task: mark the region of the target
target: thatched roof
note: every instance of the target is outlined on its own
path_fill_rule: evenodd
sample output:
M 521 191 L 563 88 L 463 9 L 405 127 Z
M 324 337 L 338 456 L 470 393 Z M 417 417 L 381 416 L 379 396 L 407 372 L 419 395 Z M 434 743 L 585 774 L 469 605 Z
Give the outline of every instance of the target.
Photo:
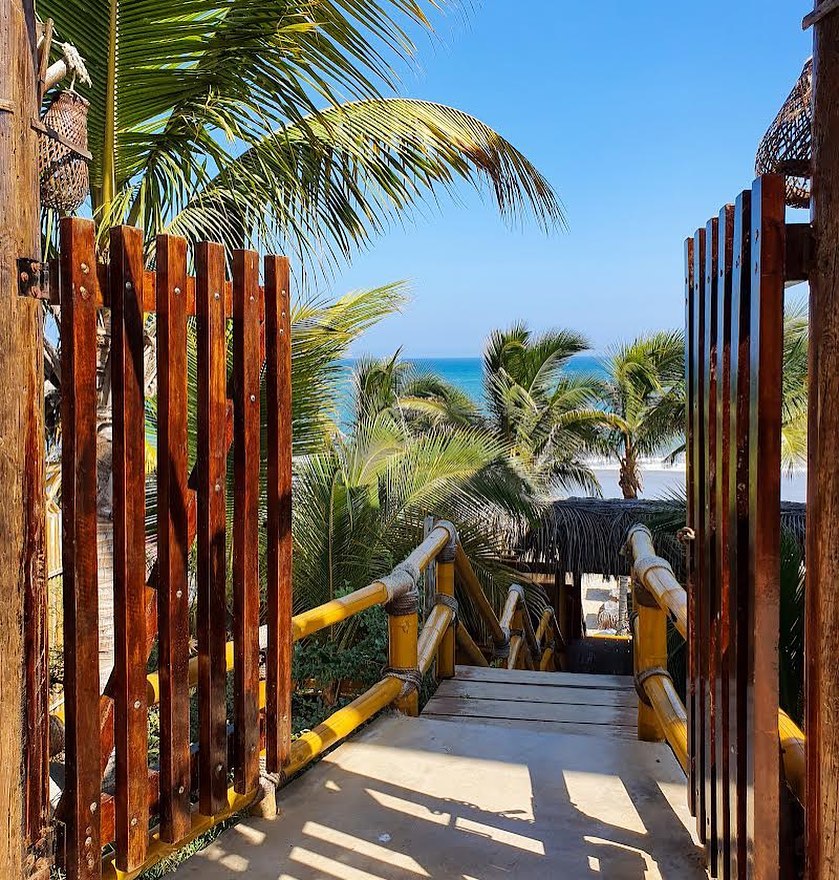
M 678 577 L 682 576 L 684 559 L 682 546 L 675 540 L 675 532 L 684 522 L 684 508 L 674 501 L 573 498 L 555 502 L 545 515 L 539 527 L 525 535 L 522 544 L 523 560 L 548 568 L 617 577 L 629 573 L 628 561 L 621 553 L 630 527 L 638 522 L 648 525 L 653 533 L 657 552 L 671 563 Z M 805 504 L 783 501 L 781 515 L 782 525 L 803 548 L 805 528 Z

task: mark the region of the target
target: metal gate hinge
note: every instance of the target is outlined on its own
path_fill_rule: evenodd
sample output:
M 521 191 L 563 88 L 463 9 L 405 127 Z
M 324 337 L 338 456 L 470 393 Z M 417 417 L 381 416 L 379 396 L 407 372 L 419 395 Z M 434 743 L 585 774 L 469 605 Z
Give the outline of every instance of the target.
M 50 301 L 50 268 L 49 263 L 43 263 L 30 258 L 19 258 L 17 262 L 18 278 L 18 295 Z

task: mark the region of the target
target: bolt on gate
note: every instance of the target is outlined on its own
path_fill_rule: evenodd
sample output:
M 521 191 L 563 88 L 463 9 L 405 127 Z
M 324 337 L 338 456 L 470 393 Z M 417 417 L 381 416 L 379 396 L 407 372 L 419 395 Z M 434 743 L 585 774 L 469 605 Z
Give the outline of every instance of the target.
M 156 241 L 156 272 L 144 271 L 142 231 L 122 226 L 110 231 L 110 264 L 97 264 L 93 223 L 66 217 L 61 224 L 61 258 L 56 283 L 61 310 L 64 653 L 65 675 L 63 719 L 66 781 L 55 816 L 64 829 L 63 864 L 70 879 L 102 876 L 102 847 L 112 842 L 116 872 L 133 872 L 147 861 L 151 848 L 177 844 L 252 801 L 259 789 L 261 752 L 268 772 L 277 773 L 289 759 L 291 679 L 291 353 L 288 260 L 267 255 L 260 287 L 258 253 L 239 249 L 232 254 L 232 283 L 226 280 L 226 254 L 221 244 L 201 243 L 194 250 L 195 277 L 188 276 L 185 239 L 161 234 Z M 113 388 L 113 484 L 115 668 L 101 693 L 98 672 L 97 505 L 97 324 L 103 309 L 110 309 L 112 346 L 107 380 Z M 144 326 L 147 319 L 157 322 L 157 510 L 145 502 L 145 471 Z M 160 768 L 150 771 L 148 756 L 148 709 L 158 702 L 160 722 Z M 190 587 L 187 568 L 194 543 L 196 558 L 195 590 L 197 659 L 190 662 Z M 146 516 L 156 517 L 157 555 L 149 574 L 147 563 Z M 190 731 L 191 688 L 197 689 L 197 745 Z M 233 667 L 232 725 L 228 723 L 226 686 L 229 664 Z M 103 776 L 113 751 L 116 767 L 110 793 L 103 791 Z M 265 682 L 260 682 L 260 622 L 266 635 Z M 232 531 L 230 605 L 228 609 L 228 533 Z M 266 589 L 262 600 L 259 565 L 263 540 Z M 260 508 L 260 476 L 267 478 L 266 510 Z M 156 674 L 149 674 L 150 653 L 157 643 Z M 189 419 L 194 419 L 195 449 L 190 454 Z M 267 434 L 261 438 L 260 410 L 266 412 Z M 195 352 L 194 371 L 188 360 L 188 342 Z M 149 824 L 157 816 L 158 830 L 152 835 Z

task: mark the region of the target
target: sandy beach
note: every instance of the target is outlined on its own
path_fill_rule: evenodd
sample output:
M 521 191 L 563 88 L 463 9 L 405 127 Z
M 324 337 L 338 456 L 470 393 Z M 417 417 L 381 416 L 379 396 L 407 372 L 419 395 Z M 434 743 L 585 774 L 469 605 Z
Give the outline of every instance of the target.
M 644 484 L 641 498 L 656 499 L 669 497 L 684 487 L 685 475 L 685 468 L 683 464 L 667 466 L 660 461 L 644 464 L 642 471 Z M 783 500 L 801 502 L 806 501 L 806 470 L 802 469 L 783 474 L 781 487 Z M 618 484 L 619 472 L 617 465 L 598 462 L 593 469 L 600 483 L 604 498 L 621 498 L 621 491 Z M 567 494 L 579 496 L 579 491 Z

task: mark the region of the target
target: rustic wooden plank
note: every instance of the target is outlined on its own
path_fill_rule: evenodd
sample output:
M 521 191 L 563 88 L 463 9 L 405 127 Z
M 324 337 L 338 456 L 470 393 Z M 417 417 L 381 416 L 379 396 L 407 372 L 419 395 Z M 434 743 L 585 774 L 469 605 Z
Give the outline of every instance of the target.
M 226 575 L 225 550 L 226 518 L 226 445 L 224 441 L 226 402 L 226 332 L 223 294 L 224 250 L 219 244 L 203 242 L 196 247 L 197 287 L 198 444 L 197 451 L 197 591 L 199 728 L 199 808 L 204 815 L 214 815 L 227 803 L 226 692 Z
M 259 665 L 258 631 L 259 627 L 259 539 L 260 391 L 258 272 L 258 255 L 255 251 L 235 250 L 233 262 L 233 385 L 234 407 L 234 486 L 233 587 L 235 789 L 242 795 L 256 788 L 259 776 L 259 709 L 258 705 Z
M 110 308 L 112 304 L 108 281 L 108 265 L 103 263 L 97 263 L 94 282 L 90 287 L 97 308 Z M 144 313 L 155 313 L 157 309 L 157 283 L 154 272 L 144 270 L 140 297 Z M 61 306 L 64 285 L 56 260 L 50 260 L 48 266 L 50 281 L 50 303 L 54 306 Z M 189 276 L 186 280 L 186 315 L 197 315 L 196 298 L 197 285 L 195 277 Z M 227 315 L 232 314 L 232 282 L 224 281 L 220 289 L 224 298 L 224 308 Z
M 165 842 L 175 843 L 188 834 L 191 826 L 189 791 L 190 773 L 189 689 L 188 674 L 190 633 L 188 583 L 189 528 L 188 513 L 190 501 L 187 485 L 187 379 L 186 240 L 178 237 L 161 235 L 157 239 L 157 304 L 159 308 L 157 323 L 158 440 L 158 579 L 157 588 L 159 631 L 158 663 L 160 682 L 160 835 Z
M 637 725 L 637 709 L 605 706 L 556 704 L 552 703 L 526 703 L 498 700 L 479 700 L 439 697 L 434 696 L 426 705 L 422 713 L 424 717 L 432 717 L 438 714 L 477 718 L 511 719 L 579 723 L 595 725 L 620 725 L 628 727 Z
M 292 582 L 291 481 L 292 449 L 290 283 L 288 259 L 269 255 L 265 260 L 265 335 L 267 428 L 267 547 L 266 551 L 267 581 L 266 595 L 268 632 L 266 714 L 267 770 L 277 773 L 289 760 L 291 735 Z
M 455 679 L 450 679 L 440 683 L 435 693 L 435 698 L 454 697 L 479 701 L 488 700 L 522 702 L 539 702 L 549 704 L 590 705 L 609 706 L 625 708 L 637 708 L 638 698 L 634 690 L 611 690 L 595 688 L 565 687 L 558 686 L 548 687 L 533 685 L 495 682 L 466 681 Z
M 604 739 L 637 742 L 637 726 L 631 726 L 577 723 L 573 722 L 539 721 L 503 718 L 474 718 L 457 715 L 435 714 L 428 717 L 435 721 L 448 721 L 463 724 L 485 725 L 510 730 L 523 730 L 537 733 L 574 735 Z
M 703 355 L 706 382 L 702 402 L 705 437 L 703 447 L 705 482 L 705 524 L 702 548 L 704 559 L 704 582 L 702 592 L 703 631 L 707 634 L 706 658 L 707 656 L 705 698 L 704 781 L 706 812 L 706 835 L 712 876 L 718 876 L 719 860 L 717 809 L 716 720 L 717 636 L 718 585 L 716 577 L 717 546 L 716 541 L 716 462 L 717 428 L 716 408 L 717 392 L 717 297 L 718 288 L 717 269 L 718 259 L 717 218 L 713 218 L 706 226 L 706 258 L 703 295 L 705 317 Z
M 116 864 L 121 870 L 132 871 L 145 861 L 148 841 L 147 780 L 148 707 L 146 701 L 145 605 L 145 482 L 144 349 L 143 311 L 137 294 L 143 278 L 143 235 L 140 229 L 122 226 L 111 229 L 110 244 L 111 257 L 110 276 L 112 311 L 113 481 L 115 696 L 116 788 Z
M 99 732 L 98 725 L 99 682 L 97 672 L 99 663 L 96 488 L 96 308 L 90 283 L 95 259 L 95 234 L 93 222 L 76 218 L 61 219 L 61 274 L 67 295 L 61 313 L 61 358 L 65 389 L 62 399 L 62 529 L 64 624 L 65 758 L 65 791 L 68 805 L 65 814 L 65 868 L 69 880 L 84 880 L 101 877 Z
M 731 442 L 730 427 L 730 385 L 732 281 L 733 257 L 734 207 L 728 204 L 720 213 L 717 230 L 718 278 L 717 303 L 717 377 L 715 402 L 717 435 L 715 473 L 716 557 L 715 579 L 717 587 L 716 624 L 716 674 L 714 679 L 716 798 L 717 836 L 717 876 L 729 880 L 731 859 L 730 855 L 731 839 L 729 776 L 729 729 L 728 724 L 729 690 L 730 595 L 729 460 Z
M 623 676 L 557 672 L 553 673 L 531 672 L 520 670 L 513 671 L 494 667 L 488 668 L 458 665 L 456 669 L 455 680 L 516 683 L 546 687 L 566 687 L 587 689 L 620 690 L 635 692 L 632 676 Z
M 706 762 L 705 754 L 708 652 L 708 637 L 705 609 L 706 602 L 705 543 L 706 522 L 705 473 L 705 456 L 706 430 L 703 415 L 703 404 L 707 388 L 707 378 L 703 357 L 706 317 L 704 295 L 705 286 L 706 234 L 704 229 L 699 229 L 694 239 L 693 340 L 693 366 L 691 404 L 693 411 L 693 527 L 695 532 L 694 553 L 695 568 L 693 651 L 693 679 L 695 712 L 693 717 L 694 771 L 694 798 L 698 836 L 703 843 L 707 843 L 707 808 L 705 784 Z
M 729 490 L 728 501 L 730 526 L 729 587 L 730 591 L 729 684 L 728 728 L 731 753 L 729 766 L 730 830 L 731 841 L 730 860 L 731 877 L 745 877 L 747 854 L 746 809 L 746 778 L 747 728 L 746 705 L 749 554 L 749 365 L 751 294 L 751 191 L 745 191 L 737 199 L 735 209 L 732 285 L 729 411 L 731 444 L 729 450 Z
M 695 424 L 694 420 L 696 393 L 695 364 L 696 320 L 694 289 L 695 262 L 694 257 L 694 238 L 688 238 L 685 243 L 685 384 L 687 399 L 685 422 L 686 502 L 686 526 L 692 530 L 696 530 L 694 492 L 695 478 Z M 686 653 L 686 708 L 688 731 L 688 804 L 692 815 L 696 818 L 696 749 L 695 734 L 697 722 L 696 715 L 696 646 L 695 593 L 697 588 L 696 577 L 696 544 L 688 542 L 686 546 L 686 582 L 688 629 Z
M 750 843 L 750 869 L 762 880 L 780 876 L 780 758 L 777 738 L 780 540 L 781 413 L 783 341 L 784 239 L 785 200 L 783 176 L 767 175 L 754 182 L 752 204 L 752 272 L 750 369 L 749 524 L 750 607 L 753 624 L 749 630 L 750 673 L 748 683 L 747 708 L 752 740 L 747 763 L 747 791 L 752 797 L 747 803 L 747 827 Z

